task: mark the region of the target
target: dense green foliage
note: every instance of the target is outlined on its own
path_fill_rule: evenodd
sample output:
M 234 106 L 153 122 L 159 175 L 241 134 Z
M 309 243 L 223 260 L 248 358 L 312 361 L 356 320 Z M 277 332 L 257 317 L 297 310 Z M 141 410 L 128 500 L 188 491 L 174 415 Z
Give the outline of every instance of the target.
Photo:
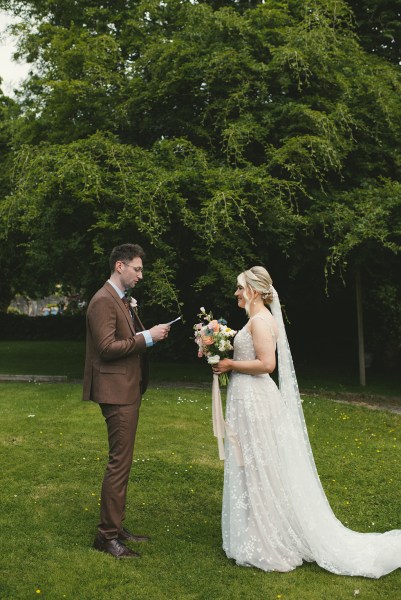
M 0 204 L 1 252 L 12 265 L 9 248 L 18 245 L 17 269 L 8 269 L 7 291 L 34 295 L 44 293 L 61 282 L 65 291 L 79 291 L 87 298 L 107 275 L 107 257 L 112 246 L 130 239 L 147 248 L 149 271 L 143 284 L 148 303 L 193 315 L 201 303 L 228 310 L 237 271 L 260 261 L 267 266 L 294 316 L 300 296 L 314 309 L 324 302 L 326 268 L 330 289 L 350 305 L 353 292 L 339 292 L 342 278 L 350 284 L 355 269 L 362 270 L 369 320 L 379 318 L 372 343 L 377 348 L 387 340 L 397 355 L 401 335 L 401 286 L 396 274 L 400 267 L 401 213 L 400 175 L 401 79 L 394 55 L 397 43 L 386 49 L 381 38 L 397 32 L 391 10 L 372 12 L 384 22 L 380 31 L 363 17 L 367 4 L 337 0 L 270 0 L 266 3 L 221 1 L 199 2 L 117 0 L 112 2 L 35 0 L 0 0 L 0 5 L 19 15 L 20 54 L 32 62 L 33 71 L 18 96 L 19 115 L 11 117 L 10 178 Z

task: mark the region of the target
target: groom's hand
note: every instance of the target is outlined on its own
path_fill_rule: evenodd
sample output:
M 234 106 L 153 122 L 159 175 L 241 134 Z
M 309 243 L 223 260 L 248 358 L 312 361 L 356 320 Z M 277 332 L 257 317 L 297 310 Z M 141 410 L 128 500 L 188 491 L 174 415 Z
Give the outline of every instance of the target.
M 149 329 L 149 332 L 154 342 L 158 342 L 163 340 L 167 338 L 170 330 L 170 325 L 164 324 L 159 324 Z

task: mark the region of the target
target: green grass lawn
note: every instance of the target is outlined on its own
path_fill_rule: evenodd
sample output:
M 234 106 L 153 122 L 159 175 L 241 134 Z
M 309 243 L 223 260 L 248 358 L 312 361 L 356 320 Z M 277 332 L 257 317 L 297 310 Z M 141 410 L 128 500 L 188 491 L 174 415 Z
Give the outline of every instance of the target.
M 379 580 L 335 576 L 312 564 L 306 564 L 289 574 L 265 573 L 253 568 L 239 567 L 225 557 L 221 547 L 220 523 L 223 465 L 219 460 L 211 424 L 211 402 L 209 390 L 152 387 L 146 394 L 142 407 L 128 498 L 127 528 L 152 536 L 151 544 L 131 545 L 143 555 L 139 560 L 119 561 L 91 549 L 98 519 L 100 486 L 107 457 L 106 429 L 98 406 L 81 402 L 81 385 L 75 384 L 2 383 L 0 387 L 0 441 L 2 461 L 0 496 L 0 599 L 5 600 L 27 600 L 31 598 L 89 600 L 232 600 L 285 600 L 400 599 L 401 569 Z M 382 531 L 401 527 L 401 478 L 399 468 L 401 449 L 401 417 L 390 413 L 338 404 L 320 397 L 304 397 L 304 407 L 320 476 L 335 514 L 348 526 L 359 531 Z

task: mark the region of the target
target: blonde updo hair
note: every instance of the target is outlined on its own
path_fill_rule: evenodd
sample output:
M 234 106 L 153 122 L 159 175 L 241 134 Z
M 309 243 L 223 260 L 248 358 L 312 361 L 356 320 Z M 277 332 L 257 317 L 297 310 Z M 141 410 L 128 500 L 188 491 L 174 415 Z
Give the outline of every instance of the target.
M 272 280 L 267 270 L 261 266 L 255 266 L 250 269 L 243 272 L 238 276 L 238 282 L 244 289 L 244 297 L 246 301 L 246 309 L 248 313 L 250 303 L 259 292 L 265 305 L 270 304 L 273 300 L 273 291 Z

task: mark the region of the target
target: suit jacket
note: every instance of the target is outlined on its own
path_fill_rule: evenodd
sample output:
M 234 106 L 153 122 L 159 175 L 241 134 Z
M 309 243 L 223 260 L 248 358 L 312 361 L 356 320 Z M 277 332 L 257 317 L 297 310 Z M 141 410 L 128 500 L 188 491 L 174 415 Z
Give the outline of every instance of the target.
M 114 288 L 107 281 L 102 288 L 94 295 L 88 306 L 86 318 L 86 354 L 83 384 L 83 400 L 91 400 L 98 403 L 121 404 L 140 404 L 142 395 L 146 390 L 148 382 L 148 366 L 146 354 L 146 342 L 143 334 L 135 335 L 135 329 L 141 332 L 144 328 L 137 315 L 134 322 Z

